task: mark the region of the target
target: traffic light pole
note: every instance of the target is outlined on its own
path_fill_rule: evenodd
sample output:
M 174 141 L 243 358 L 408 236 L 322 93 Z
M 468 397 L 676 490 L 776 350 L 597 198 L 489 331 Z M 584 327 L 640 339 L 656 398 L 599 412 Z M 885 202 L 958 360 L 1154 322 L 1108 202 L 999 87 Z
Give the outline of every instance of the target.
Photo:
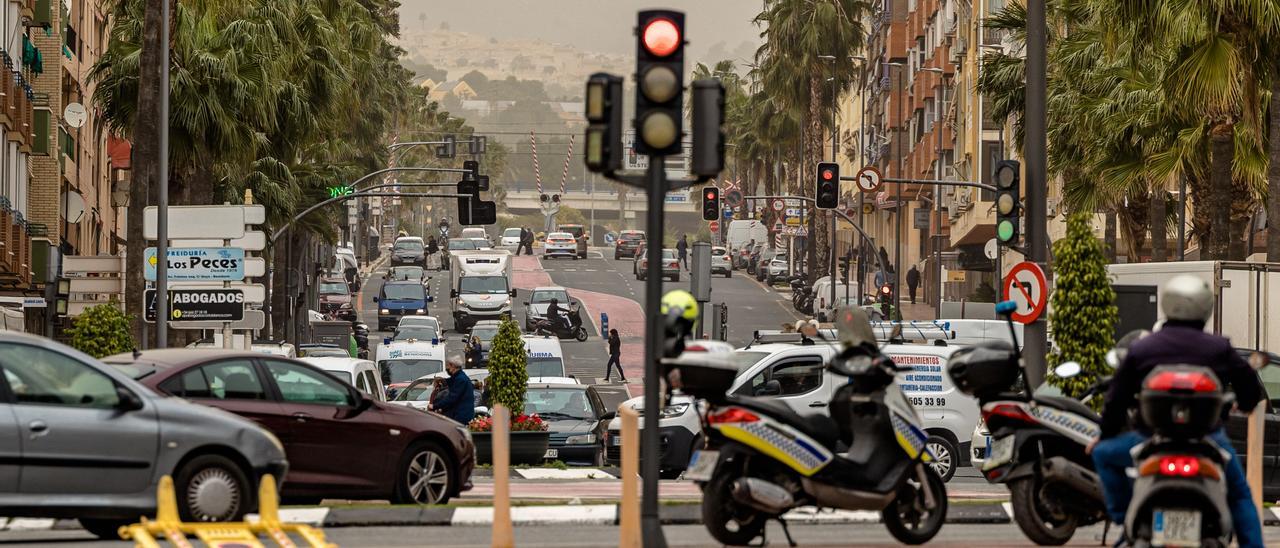
M 844 212 L 834 208 L 831 212 L 850 223 L 866 242 L 875 248 L 875 240 L 865 233 L 861 226 L 854 222 L 854 220 Z M 762 200 L 785 199 L 794 199 L 813 203 L 817 201 L 814 198 L 802 196 L 778 195 L 753 195 L 743 197 L 744 200 L 751 199 Z M 875 255 L 882 274 L 887 280 L 888 270 L 884 258 L 877 253 Z M 860 291 L 865 293 L 865 289 L 860 287 Z M 846 178 L 841 177 L 842 180 Z
M 646 253 L 650 256 L 646 266 L 645 295 L 646 326 L 645 335 L 644 390 L 644 406 L 646 416 L 641 437 L 641 475 L 643 479 L 642 492 L 641 526 L 644 545 L 649 548 L 666 546 L 659 515 L 658 480 L 660 472 L 659 453 L 660 438 L 658 417 L 662 407 L 660 389 L 661 382 L 659 362 L 663 355 L 664 317 L 660 315 L 663 279 L 662 262 L 665 192 L 668 187 L 662 156 L 652 155 L 644 178 L 647 198 Z
M 1027 2 L 1025 130 L 1024 151 L 1027 177 L 1024 216 L 1026 232 L 1027 259 L 1043 267 L 1048 267 L 1047 217 L 1046 212 L 1047 182 L 1046 123 L 1046 53 L 1047 29 L 1045 0 L 1031 0 Z M 1047 322 L 1042 316 L 1026 326 L 1024 331 L 1027 380 L 1030 387 L 1037 387 L 1043 383 L 1046 374 L 1047 336 Z M 1051 268 L 1044 268 L 1051 277 Z

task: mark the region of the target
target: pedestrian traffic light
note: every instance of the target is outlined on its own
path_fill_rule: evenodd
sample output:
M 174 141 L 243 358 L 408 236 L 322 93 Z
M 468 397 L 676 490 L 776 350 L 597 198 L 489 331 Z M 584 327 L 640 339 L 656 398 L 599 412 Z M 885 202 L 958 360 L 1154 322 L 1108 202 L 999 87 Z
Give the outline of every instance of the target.
M 586 89 L 585 110 L 587 120 L 585 164 L 590 171 L 607 173 L 621 169 L 624 150 L 621 139 L 623 102 L 622 97 L 623 78 L 607 73 L 595 73 L 589 78 Z
M 996 237 L 1000 244 L 1009 245 L 1016 243 L 1019 237 L 1019 224 L 1021 213 L 1020 196 L 1020 162 L 1012 160 L 1004 160 L 997 163 L 994 174 L 996 190 Z
M 697 176 L 709 178 L 717 176 L 724 168 L 724 146 L 725 138 L 722 126 L 724 115 L 724 87 L 717 79 L 702 79 L 692 83 L 692 115 L 691 172 Z
M 487 137 L 483 136 L 474 136 L 474 134 L 468 144 L 469 153 L 473 156 L 477 156 L 485 154 L 487 147 Z
M 453 159 L 456 155 L 456 137 L 452 135 L 449 135 L 444 137 L 442 144 L 437 145 L 436 150 L 436 154 L 437 158 L 446 159 Z
M 707 221 L 714 221 L 719 219 L 721 214 L 720 209 L 720 191 L 718 187 L 712 186 L 708 186 L 703 188 L 703 200 L 702 205 L 703 219 Z
M 634 123 L 637 138 L 635 148 L 641 154 L 663 156 L 679 154 L 682 150 L 681 144 L 683 115 L 683 79 L 684 13 L 667 10 L 648 10 L 639 12 L 637 29 L 636 112 Z
M 839 164 L 831 162 L 819 162 L 817 170 L 816 207 L 820 209 L 837 209 L 840 191 Z
M 845 279 L 849 279 L 849 268 L 851 260 L 850 256 L 847 255 L 838 257 L 838 264 L 840 271 L 840 277 Z

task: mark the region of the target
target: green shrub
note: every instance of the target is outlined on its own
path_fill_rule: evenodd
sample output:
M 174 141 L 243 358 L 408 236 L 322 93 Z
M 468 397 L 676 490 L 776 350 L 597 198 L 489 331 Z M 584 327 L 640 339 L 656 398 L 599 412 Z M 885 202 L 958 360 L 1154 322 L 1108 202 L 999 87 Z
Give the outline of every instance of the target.
M 1050 368 L 1067 361 L 1076 361 L 1082 366 L 1082 373 L 1066 380 L 1047 374 L 1047 381 L 1061 389 L 1065 395 L 1075 398 L 1109 371 L 1104 355 L 1114 346 L 1115 323 L 1118 313 L 1115 303 L 1115 294 L 1108 277 L 1103 246 L 1093 235 L 1090 223 L 1091 215 L 1077 214 L 1069 217 L 1067 236 L 1053 243 L 1055 275 L 1051 304 L 1050 324 L 1056 349 L 1047 357 Z
M 71 346 L 94 357 L 99 358 L 132 350 L 136 345 L 130 334 L 131 318 L 122 311 L 120 303 L 113 299 L 108 303 L 91 307 L 76 317 L 72 326 L 65 331 Z
M 494 404 L 501 404 L 509 409 L 512 417 L 523 415 L 528 379 L 526 349 L 517 324 L 510 318 L 502 320 L 498 332 L 494 337 L 488 359 L 488 367 L 489 375 L 486 380 L 490 395 L 490 401 Z

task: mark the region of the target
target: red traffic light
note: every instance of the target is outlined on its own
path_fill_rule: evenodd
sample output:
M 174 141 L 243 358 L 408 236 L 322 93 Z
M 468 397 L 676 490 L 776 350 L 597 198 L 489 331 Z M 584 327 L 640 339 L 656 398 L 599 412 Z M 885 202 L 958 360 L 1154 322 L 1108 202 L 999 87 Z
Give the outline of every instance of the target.
M 658 18 L 647 23 L 642 32 L 642 42 L 645 48 L 650 54 L 660 57 L 666 57 L 676 52 L 680 45 L 681 41 L 680 31 L 670 19 Z
M 709 200 L 713 200 L 717 198 L 717 192 L 714 190 L 708 190 L 706 193 L 706 199 Z
M 823 180 L 828 181 L 832 180 L 834 174 L 832 170 L 828 169 L 823 169 L 821 175 Z

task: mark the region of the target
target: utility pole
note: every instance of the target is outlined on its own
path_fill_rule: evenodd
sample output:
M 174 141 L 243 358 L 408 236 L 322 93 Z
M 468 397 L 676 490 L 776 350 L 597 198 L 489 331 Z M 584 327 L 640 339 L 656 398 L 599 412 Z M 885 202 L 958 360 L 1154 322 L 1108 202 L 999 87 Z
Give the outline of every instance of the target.
M 1024 156 L 1026 161 L 1025 217 L 1028 260 L 1041 265 L 1051 277 L 1052 271 L 1047 264 L 1047 229 L 1046 206 L 1047 191 L 1046 116 L 1046 23 L 1045 0 L 1030 0 L 1027 5 L 1026 70 L 1026 91 Z M 1046 371 L 1047 339 L 1047 322 L 1043 317 L 1025 327 L 1025 348 L 1028 382 L 1033 388 L 1043 383 Z
M 169 157 L 170 63 L 170 4 L 168 0 L 161 0 L 160 52 L 159 139 L 159 183 L 157 209 L 157 230 L 156 315 L 156 331 L 157 335 L 156 348 L 166 349 L 169 315 L 167 268 L 168 247 Z
M 941 195 L 941 185 L 935 184 L 933 190 L 935 217 L 937 221 L 937 231 L 929 230 L 929 240 L 932 246 L 935 258 L 934 271 L 935 285 L 935 297 L 934 301 L 935 317 L 940 317 L 942 297 L 943 278 L 941 228 L 942 220 Z M 937 144 L 935 168 L 935 179 L 943 180 L 943 143 L 942 106 L 946 91 L 945 84 L 945 70 L 935 67 L 929 67 L 921 70 L 936 74 L 939 79 L 938 93 L 935 102 L 935 121 L 934 128 L 937 135 Z

